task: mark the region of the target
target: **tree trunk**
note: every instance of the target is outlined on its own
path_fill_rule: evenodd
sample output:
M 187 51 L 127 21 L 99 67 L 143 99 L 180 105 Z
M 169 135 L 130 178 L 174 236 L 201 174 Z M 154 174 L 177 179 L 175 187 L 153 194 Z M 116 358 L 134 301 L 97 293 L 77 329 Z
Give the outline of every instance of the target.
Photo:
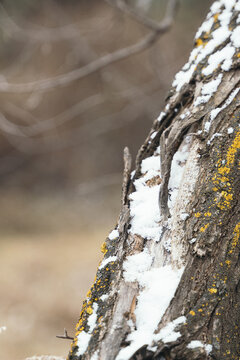
M 205 22 L 197 32 L 194 48 L 188 62 L 176 76 L 164 110 L 154 123 L 149 135 L 139 151 L 136 162 L 136 171 L 130 173 L 130 156 L 126 148 L 121 215 L 117 224 L 102 246 L 104 258 L 98 269 L 95 281 L 84 303 L 68 360 L 90 359 L 94 360 L 159 359 L 240 359 L 240 255 L 239 191 L 240 109 L 239 82 L 240 48 L 240 0 L 219 0 L 213 4 Z

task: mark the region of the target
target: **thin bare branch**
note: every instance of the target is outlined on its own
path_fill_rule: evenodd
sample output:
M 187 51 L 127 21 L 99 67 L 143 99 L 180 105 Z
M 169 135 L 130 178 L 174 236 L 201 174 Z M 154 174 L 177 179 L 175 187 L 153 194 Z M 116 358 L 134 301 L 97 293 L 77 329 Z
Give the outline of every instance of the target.
M 79 35 L 79 31 L 75 25 L 71 24 L 55 28 L 47 28 L 38 26 L 38 29 L 28 28 L 23 28 L 16 23 L 9 15 L 7 11 L 4 6 L 0 3 L 0 19 L 1 17 L 0 26 L 3 31 L 11 37 L 15 37 L 23 39 L 27 39 L 33 41 L 39 41 L 44 42 L 48 41 L 52 42 L 72 39 L 73 38 L 77 38 Z
M 73 340 L 75 338 L 68 336 L 67 330 L 64 328 L 64 335 L 56 335 L 57 338 L 65 339 L 69 340 Z
M 8 133 L 15 136 L 30 137 L 45 133 L 58 127 L 69 121 L 90 109 L 103 103 L 106 100 L 103 94 L 95 94 L 83 100 L 56 116 L 48 119 L 42 120 L 35 118 L 27 111 L 11 103 L 7 103 L 5 107 L 9 114 L 20 120 L 30 123 L 30 125 L 20 125 L 12 123 L 3 116 L 0 112 L 0 128 L 4 133 Z M 147 92 L 159 89 L 159 81 L 152 81 L 141 87 L 141 89 L 134 87 L 125 90 L 110 94 L 114 97 L 125 99 L 124 98 L 136 100 L 137 96 L 148 98 Z
M 105 134 L 123 127 L 130 122 L 133 122 L 137 120 L 141 114 L 149 108 L 152 111 L 158 112 L 158 107 L 156 99 L 159 97 L 160 90 L 151 96 L 152 104 L 153 105 L 149 106 L 149 99 L 146 97 L 139 98 L 134 102 L 124 107 L 121 111 L 98 118 L 91 122 L 85 124 L 73 129 L 64 131 L 64 134 L 54 134 L 48 135 L 42 138 L 34 138 L 12 135 L 9 131 L 2 134 L 14 148 L 24 153 L 31 154 L 35 154 L 46 153 L 52 151 L 57 151 L 71 147 L 77 146 L 83 142 Z M 157 108 L 154 110 L 154 104 Z M 149 107 L 146 106 L 147 103 Z
M 166 15 L 163 22 L 159 23 L 137 11 L 136 9 L 129 6 L 127 4 L 124 0 L 119 0 L 115 1 L 109 0 L 105 0 L 108 4 L 115 7 L 134 19 L 141 24 L 153 31 L 161 32 L 164 27 L 164 31 L 168 21 L 169 21 L 169 26 L 171 25 L 171 21 L 167 20 L 170 18 L 168 14 L 168 11 L 166 11 Z
M 96 106 L 104 102 L 104 97 L 100 94 L 96 94 L 85 99 L 81 101 L 55 117 L 40 121 L 29 126 L 17 126 L 26 136 L 35 136 L 44 132 L 54 129 L 63 124 L 71 120 L 75 117 Z
M 102 69 L 108 65 L 115 63 L 119 61 L 127 58 L 132 55 L 139 53 L 145 50 L 154 44 L 158 39 L 158 38 L 169 30 L 171 26 L 173 21 L 174 11 L 172 11 L 172 15 L 168 9 L 166 15 L 159 25 L 158 29 L 153 31 L 145 36 L 145 37 L 136 43 L 127 47 L 118 50 L 112 53 L 106 55 L 82 67 L 83 68 L 76 69 L 68 73 L 62 74 L 55 77 L 31 82 L 27 83 L 21 83 L 17 84 L 0 81 L 0 92 L 5 93 L 24 93 L 36 91 L 41 92 L 53 89 L 57 87 L 63 87 L 68 85 L 72 82 L 78 80 L 96 72 Z M 171 6 L 174 10 L 176 6 L 177 0 L 170 0 L 171 4 L 176 4 Z

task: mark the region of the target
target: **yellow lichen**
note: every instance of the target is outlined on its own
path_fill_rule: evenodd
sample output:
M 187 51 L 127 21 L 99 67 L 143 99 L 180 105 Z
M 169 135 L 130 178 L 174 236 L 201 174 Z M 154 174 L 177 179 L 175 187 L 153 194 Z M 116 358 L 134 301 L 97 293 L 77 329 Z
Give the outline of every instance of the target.
M 200 228 L 200 232 L 205 232 L 208 227 L 209 227 L 209 223 L 205 225 Z
M 91 290 L 89 290 L 86 295 L 87 298 L 90 298 L 91 296 Z
M 106 242 L 104 242 L 101 246 L 101 252 L 105 255 L 106 254 L 108 250 L 107 249 Z
M 206 217 L 210 217 L 212 215 L 211 212 L 207 211 L 209 212 L 204 213 L 205 218 Z
M 199 39 L 196 39 L 196 46 L 198 47 L 202 45 L 203 45 L 203 40 L 201 38 L 197 38 Z
M 198 218 L 201 216 L 201 215 L 202 214 L 198 212 L 193 215 Z
M 86 310 L 86 312 L 90 315 L 93 313 L 93 309 L 89 306 Z
M 235 227 L 233 234 L 234 234 L 233 239 L 231 244 L 231 248 L 229 252 L 230 255 L 234 250 L 238 244 L 239 243 L 240 233 L 240 221 Z
M 211 288 L 207 290 L 212 294 L 217 293 L 217 289 L 215 288 Z

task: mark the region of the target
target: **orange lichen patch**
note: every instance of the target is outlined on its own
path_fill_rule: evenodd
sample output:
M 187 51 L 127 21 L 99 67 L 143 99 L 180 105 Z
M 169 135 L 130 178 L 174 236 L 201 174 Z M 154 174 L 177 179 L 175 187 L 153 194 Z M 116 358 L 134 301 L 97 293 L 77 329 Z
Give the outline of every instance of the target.
M 190 315 L 195 316 L 196 314 L 192 309 L 189 313 Z
M 198 218 L 202 215 L 200 214 L 202 213 L 198 212 L 193 215 Z
M 212 294 L 217 293 L 217 289 L 215 288 L 211 288 L 207 290 Z
M 197 38 L 199 39 L 196 39 L 195 44 L 196 42 L 196 47 L 198 47 L 202 45 L 203 45 L 203 40 L 201 38 Z
M 240 149 L 240 130 L 236 135 L 232 143 L 227 151 L 226 158 L 225 160 L 219 159 L 217 162 L 217 173 L 212 177 L 213 185 L 214 183 L 213 191 L 220 191 L 219 186 L 225 188 L 220 193 L 220 198 L 219 196 L 214 199 L 217 207 L 222 210 L 227 210 L 231 205 L 233 198 L 232 188 L 231 185 L 231 181 L 229 177 L 232 165 L 234 164 L 237 151 Z
M 90 298 L 92 293 L 91 294 L 91 290 L 89 290 L 86 295 L 87 298 Z
M 233 239 L 231 244 L 231 248 L 229 252 L 230 255 L 234 250 L 238 244 L 239 243 L 240 233 L 240 223 L 238 223 L 235 227 L 233 234 L 234 234 Z
M 204 213 L 205 218 L 206 217 L 210 217 L 212 215 L 211 212 L 207 211 L 209 212 Z
M 219 15 L 219 13 L 217 13 L 213 15 L 214 21 L 215 22 L 217 22 Z
M 231 193 L 226 192 L 228 191 L 222 191 L 221 194 L 220 202 L 216 205 L 222 210 L 224 210 L 226 208 L 230 207 L 230 203 L 233 199 L 233 194 Z M 215 201 L 218 201 L 218 199 L 215 199 Z
M 228 174 L 230 172 L 230 168 L 226 166 L 222 166 L 221 168 L 220 166 L 218 170 L 219 174 L 224 175 Z M 228 180 L 228 178 L 224 177 L 226 178 L 222 177 L 221 181 L 223 182 Z
M 228 151 L 227 156 L 227 164 L 228 166 L 233 164 L 235 159 L 236 152 L 240 149 L 240 130 L 236 135 L 236 136 L 233 142 Z
M 108 250 L 107 249 L 106 242 L 104 242 L 101 246 L 101 252 L 105 255 L 106 254 Z
M 86 310 L 86 312 L 90 315 L 93 313 L 93 309 L 89 306 Z
M 205 225 L 200 228 L 200 232 L 205 232 L 208 227 L 209 227 L 209 223 Z

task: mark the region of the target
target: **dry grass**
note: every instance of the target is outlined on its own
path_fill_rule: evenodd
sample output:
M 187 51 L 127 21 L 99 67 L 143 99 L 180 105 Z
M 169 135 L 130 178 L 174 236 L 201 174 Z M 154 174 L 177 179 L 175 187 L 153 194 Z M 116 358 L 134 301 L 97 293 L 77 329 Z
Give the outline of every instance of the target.
M 93 280 L 96 268 L 101 256 L 99 248 L 107 233 L 107 229 L 98 232 L 90 231 L 74 234 L 64 233 L 52 235 L 23 235 L 19 234 L 4 236 L 0 243 L 0 280 L 1 286 L 0 309 L 0 326 L 6 326 L 7 330 L 0 334 L 0 359 L 21 360 L 34 355 L 51 354 L 58 356 L 66 356 L 69 349 L 69 341 L 58 339 L 54 336 L 63 333 L 63 327 L 67 328 L 69 334 L 73 334 L 75 324 L 80 310 L 81 302 Z

